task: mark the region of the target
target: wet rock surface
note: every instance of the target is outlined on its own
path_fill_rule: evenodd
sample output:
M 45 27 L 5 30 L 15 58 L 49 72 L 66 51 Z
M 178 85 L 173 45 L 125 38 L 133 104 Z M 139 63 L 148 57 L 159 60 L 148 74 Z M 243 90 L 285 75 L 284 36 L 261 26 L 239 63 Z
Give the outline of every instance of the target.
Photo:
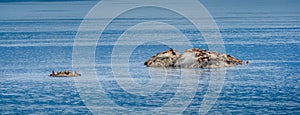
M 231 55 L 218 53 L 219 52 L 208 51 L 204 49 L 194 48 L 185 50 L 183 54 L 181 54 L 176 50 L 169 48 L 171 49 L 166 51 L 156 54 L 158 55 L 153 56 L 144 63 L 147 67 L 162 67 L 169 68 L 174 67 L 174 68 L 178 67 L 189 68 L 213 68 L 230 67 L 232 66 L 245 64 L 250 62 L 246 61 L 245 63 L 241 60 L 232 56 Z

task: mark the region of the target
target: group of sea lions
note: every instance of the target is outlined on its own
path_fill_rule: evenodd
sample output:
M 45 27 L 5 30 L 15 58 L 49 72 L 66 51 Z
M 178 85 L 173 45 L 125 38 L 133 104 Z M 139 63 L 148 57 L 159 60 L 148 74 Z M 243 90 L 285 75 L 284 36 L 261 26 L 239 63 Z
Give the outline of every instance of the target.
M 230 55 L 226 54 L 221 54 L 217 52 L 209 51 L 202 49 L 196 48 L 188 49 L 182 54 L 181 54 L 176 50 L 169 48 L 171 49 L 157 54 L 149 59 L 143 64 L 147 66 L 148 67 L 163 67 L 168 68 L 172 67 L 195 68 L 213 68 L 230 67 L 236 65 L 240 65 L 244 64 L 244 63 L 243 61 Z M 244 62 L 248 65 L 249 61 Z
M 56 73 L 55 74 L 54 70 L 52 70 L 52 74 L 51 72 L 50 77 L 74 77 L 81 76 L 81 74 L 80 74 L 76 71 L 73 73 L 68 70 L 62 71 L 63 72 L 60 71 Z

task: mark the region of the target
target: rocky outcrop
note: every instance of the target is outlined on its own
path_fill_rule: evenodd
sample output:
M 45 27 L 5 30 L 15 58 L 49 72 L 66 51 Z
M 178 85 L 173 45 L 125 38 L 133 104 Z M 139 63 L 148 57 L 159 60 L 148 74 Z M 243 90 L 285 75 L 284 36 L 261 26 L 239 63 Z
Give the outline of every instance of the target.
M 196 68 L 211 68 L 230 67 L 236 65 L 240 65 L 244 64 L 243 61 L 230 55 L 226 54 L 221 54 L 217 52 L 208 51 L 204 49 L 195 48 L 189 49 L 188 49 L 182 54 L 181 55 L 178 51 L 171 48 L 171 49 L 158 54 L 152 57 L 143 64 L 147 66 L 148 67 L 164 67 L 168 68 L 171 67 Z M 248 61 L 245 63 L 249 63 Z
M 54 71 L 53 69 L 50 75 L 50 77 L 74 77 L 81 76 L 81 74 L 80 74 L 76 71 L 73 73 L 68 70 L 62 71 L 63 72 L 60 71 L 56 73 Z

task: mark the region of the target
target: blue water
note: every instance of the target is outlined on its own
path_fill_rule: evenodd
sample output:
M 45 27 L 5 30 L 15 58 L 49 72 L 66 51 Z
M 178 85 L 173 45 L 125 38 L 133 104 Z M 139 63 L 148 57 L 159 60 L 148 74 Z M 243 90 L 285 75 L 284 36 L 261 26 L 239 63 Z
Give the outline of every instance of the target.
M 94 1 L 83 1 L 79 2 L 54 2 L 0 3 L 0 5 L 10 11 L 12 7 L 19 9 L 14 14 L 2 16 L 0 22 L 0 113 L 5 114 L 93 114 L 82 100 L 75 84 L 75 78 L 50 78 L 48 76 L 53 69 L 57 71 L 67 69 L 72 69 L 72 57 L 73 43 L 79 26 L 85 13 L 97 2 Z M 223 88 L 216 102 L 207 114 L 300 114 L 300 16 L 299 10 L 285 10 L 281 12 L 277 10 L 259 11 L 252 10 L 250 11 L 241 10 L 223 11 L 219 11 L 207 2 L 208 10 L 212 9 L 212 14 L 221 31 L 225 47 L 227 53 L 243 60 L 249 60 L 251 64 L 227 68 Z M 98 82 L 103 85 L 108 97 L 120 106 L 139 112 L 139 109 L 129 107 L 147 107 L 151 110 L 162 105 L 174 97 L 180 78 L 180 73 L 175 69 L 167 70 L 171 72 L 169 79 L 169 83 L 156 93 L 148 97 L 136 95 L 126 92 L 118 87 L 116 82 L 112 80 L 111 56 L 113 47 L 116 37 L 123 33 L 121 29 L 133 24 L 149 20 L 155 20 L 169 22 L 174 24 L 178 27 L 185 28 L 181 31 L 193 42 L 193 47 L 203 48 L 208 49 L 206 44 L 199 31 L 195 30 L 193 26 L 189 23 L 181 18 L 176 18 L 162 17 L 158 19 L 154 18 L 149 19 L 145 18 L 133 17 L 135 18 L 124 18 L 116 19 L 112 26 L 102 35 L 103 39 L 98 42 L 95 59 L 97 74 L 103 80 Z M 148 73 L 148 69 L 142 63 L 157 53 L 168 49 L 168 46 L 162 44 L 154 45 L 144 44 L 136 48 L 129 59 L 129 71 L 134 81 L 143 84 L 147 84 L 150 80 Z M 211 73 L 215 70 L 199 69 L 195 71 L 200 71 L 198 89 L 193 99 L 183 113 L 188 114 L 198 113 L 202 101 L 207 90 Z M 83 11 L 79 11 L 75 8 L 79 6 L 83 7 Z

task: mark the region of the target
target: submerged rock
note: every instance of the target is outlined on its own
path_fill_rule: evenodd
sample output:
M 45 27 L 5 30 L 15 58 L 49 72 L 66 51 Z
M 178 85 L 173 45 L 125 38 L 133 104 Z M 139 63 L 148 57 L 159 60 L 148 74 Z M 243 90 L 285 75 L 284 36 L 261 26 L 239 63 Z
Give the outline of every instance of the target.
M 182 54 L 181 55 L 178 51 L 171 48 L 171 49 L 158 54 L 154 56 L 147 60 L 144 64 L 148 67 L 167 67 L 165 68 L 172 67 L 195 68 L 211 68 L 230 67 L 236 65 L 240 65 L 244 64 L 243 61 L 230 55 L 226 54 L 221 54 L 217 52 L 208 51 L 204 49 L 195 48 L 189 49 L 188 49 Z

